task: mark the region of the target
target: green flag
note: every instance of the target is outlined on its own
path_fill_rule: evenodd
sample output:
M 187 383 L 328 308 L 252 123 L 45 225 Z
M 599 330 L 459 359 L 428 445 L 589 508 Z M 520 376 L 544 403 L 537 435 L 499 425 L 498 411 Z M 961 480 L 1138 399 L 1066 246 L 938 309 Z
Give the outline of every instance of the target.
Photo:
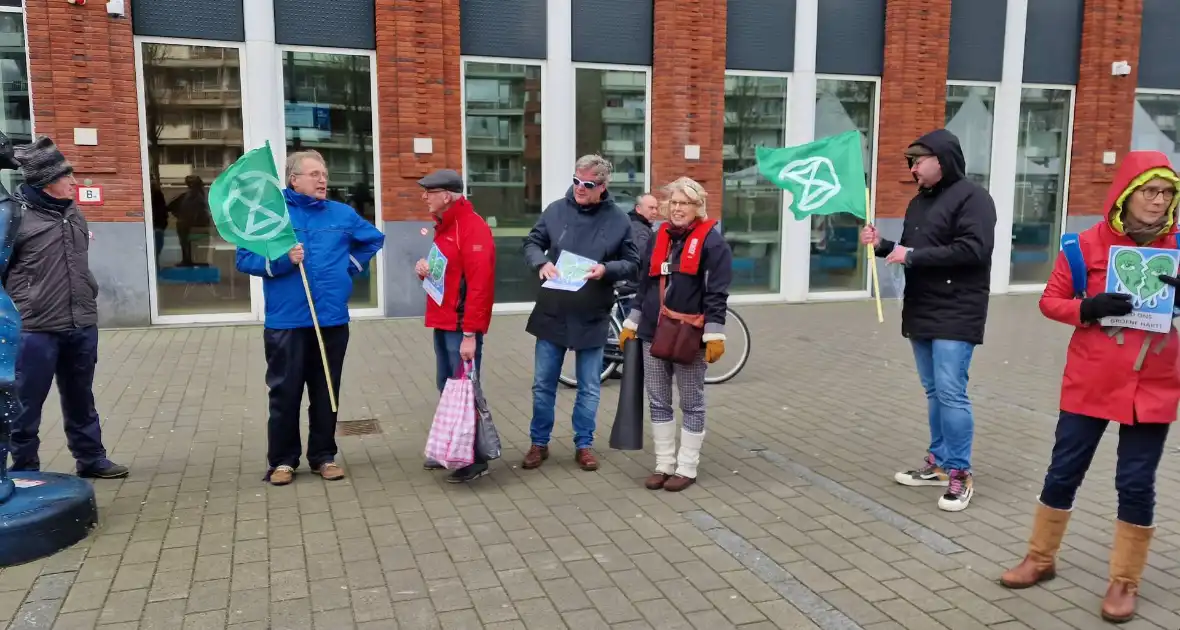
M 850 131 L 799 146 L 775 149 L 758 147 L 756 153 L 758 169 L 770 182 L 787 191 L 791 197 L 788 206 L 798 221 L 813 215 L 825 215 L 839 213 L 849 213 L 863 220 L 867 217 L 865 172 L 863 162 L 861 135 L 859 131 Z
M 270 145 L 268 141 L 265 146 L 249 151 L 221 173 L 211 185 L 208 198 L 210 210 L 219 234 L 229 243 L 265 257 L 268 260 L 275 260 L 288 252 L 297 242 L 292 228 Z

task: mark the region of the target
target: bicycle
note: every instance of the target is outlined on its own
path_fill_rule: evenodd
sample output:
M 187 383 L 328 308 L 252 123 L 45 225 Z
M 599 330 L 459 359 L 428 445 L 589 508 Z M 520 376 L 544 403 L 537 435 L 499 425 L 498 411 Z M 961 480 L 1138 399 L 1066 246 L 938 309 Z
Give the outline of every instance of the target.
M 726 371 L 715 371 L 716 364 L 710 366 L 705 379 L 705 384 L 719 384 L 731 380 L 743 369 L 750 356 L 750 333 L 747 325 L 738 313 L 727 307 L 726 312 L 726 355 L 722 358 L 733 356 L 737 358 L 737 362 Z M 610 314 L 608 336 L 604 350 L 603 365 L 600 380 L 604 382 L 617 374 L 621 374 L 623 367 L 623 353 L 619 347 L 618 340 L 627 313 L 624 309 L 624 304 L 631 295 L 621 294 L 615 290 L 615 301 Z M 577 386 L 576 375 L 567 375 L 563 364 L 563 370 L 558 377 L 561 383 L 572 388 Z

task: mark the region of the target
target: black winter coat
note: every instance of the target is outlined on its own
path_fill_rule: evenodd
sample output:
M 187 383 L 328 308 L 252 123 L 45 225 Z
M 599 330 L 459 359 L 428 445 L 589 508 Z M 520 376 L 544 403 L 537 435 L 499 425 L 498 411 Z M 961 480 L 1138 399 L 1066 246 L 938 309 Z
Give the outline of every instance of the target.
M 991 266 L 996 218 L 995 205 L 988 192 L 965 177 L 965 161 L 959 141 L 950 131 L 939 129 L 921 137 L 914 144 L 926 147 L 937 157 L 942 170 L 942 179 L 931 189 L 920 189 L 907 208 L 900 245 L 911 249 L 905 267 L 906 283 L 903 302 L 902 333 L 906 338 L 927 340 L 946 339 L 982 345 L 989 303 Z M 877 256 L 886 257 L 895 247 L 894 241 L 882 240 L 876 251 Z
M 705 333 L 724 333 L 729 288 L 732 278 L 732 251 L 722 235 L 717 229 L 711 229 L 704 240 L 698 274 L 690 275 L 677 272 L 688 233 L 671 237 L 667 261 L 672 272 L 668 277 L 664 302 L 668 309 L 686 314 L 705 314 Z M 656 240 L 654 234 L 646 246 L 639 269 L 639 286 L 628 319 L 638 324 L 637 337 L 650 342 L 653 338 L 660 311 L 660 276 L 650 276 L 651 260 Z
M 642 257 L 654 233 L 652 223 L 633 209 L 628 213 L 631 229 L 631 239 L 637 251 Z M 638 282 L 637 278 L 621 281 L 617 285 L 620 290 L 629 293 L 635 293 L 638 289 Z M 641 268 L 639 275 L 643 273 Z
M 96 325 L 98 285 L 89 268 L 88 261 L 89 233 L 87 223 L 73 202 L 66 205 L 45 196 L 41 191 L 22 184 L 14 196 L 14 201 L 21 204 L 23 214 L 4 282 L 4 286 L 15 304 L 22 319 L 22 330 L 32 332 L 62 332 Z
M 539 288 L 536 303 L 526 326 L 526 332 L 537 338 L 571 350 L 589 349 L 604 346 L 607 340 L 610 313 L 614 303 L 614 283 L 635 278 L 640 257 L 630 237 L 631 227 L 627 215 L 616 205 L 607 191 L 597 205 L 583 207 L 575 203 L 572 185 L 564 198 L 554 202 L 545 209 L 525 240 L 523 250 L 527 265 L 536 273 L 547 262 L 556 262 L 563 250 L 603 263 L 607 271 L 601 280 L 590 280 L 577 292 Z

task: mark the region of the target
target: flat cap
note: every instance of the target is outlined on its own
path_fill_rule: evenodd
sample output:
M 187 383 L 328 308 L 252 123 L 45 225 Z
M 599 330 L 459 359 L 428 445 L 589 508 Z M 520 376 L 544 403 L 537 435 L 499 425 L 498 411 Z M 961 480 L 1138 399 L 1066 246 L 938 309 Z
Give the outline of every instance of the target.
M 459 193 L 463 193 L 463 180 L 460 174 L 454 170 L 448 169 L 440 169 L 418 180 L 418 185 L 426 189 L 440 189 L 452 192 Z
M 912 144 L 905 150 L 904 155 L 908 157 L 918 157 L 930 155 L 934 155 L 933 151 L 924 145 L 917 143 Z

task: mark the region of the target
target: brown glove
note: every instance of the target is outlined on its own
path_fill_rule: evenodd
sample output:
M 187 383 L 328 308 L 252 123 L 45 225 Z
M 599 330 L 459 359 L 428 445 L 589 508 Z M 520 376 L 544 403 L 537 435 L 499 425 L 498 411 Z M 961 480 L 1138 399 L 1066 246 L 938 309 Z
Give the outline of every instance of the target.
M 705 361 L 710 364 L 714 363 L 722 357 L 725 351 L 724 340 L 712 340 L 705 343 Z
M 628 340 L 636 339 L 636 331 L 629 328 L 624 328 L 619 335 L 619 346 L 620 350 L 624 349 L 624 345 Z

